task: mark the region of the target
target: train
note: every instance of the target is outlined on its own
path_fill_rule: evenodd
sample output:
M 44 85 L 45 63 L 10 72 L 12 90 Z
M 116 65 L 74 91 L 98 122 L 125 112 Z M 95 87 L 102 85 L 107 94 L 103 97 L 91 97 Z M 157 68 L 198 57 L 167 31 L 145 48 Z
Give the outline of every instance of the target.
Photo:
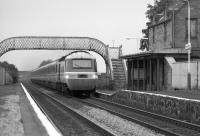
M 86 51 L 73 51 L 67 55 L 62 57 L 57 60 L 36 69 L 31 72 L 31 78 L 30 78 L 33 83 L 35 83 L 55 89 L 62 92 L 66 92 L 72 95 L 74 95 L 85 94 L 89 96 L 96 91 L 96 82 L 98 78 L 96 58 Z

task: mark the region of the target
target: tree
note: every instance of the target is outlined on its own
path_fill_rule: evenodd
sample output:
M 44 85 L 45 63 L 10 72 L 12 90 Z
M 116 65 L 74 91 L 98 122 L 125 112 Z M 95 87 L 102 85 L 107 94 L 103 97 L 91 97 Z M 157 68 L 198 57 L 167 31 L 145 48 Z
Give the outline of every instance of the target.
M 144 34 L 144 38 L 148 38 L 149 37 L 148 34 L 148 27 L 153 24 L 156 23 L 154 24 L 158 23 L 162 18 L 169 16 L 167 15 L 167 11 L 166 11 L 169 1 L 170 0 L 155 0 L 154 3 L 154 5 L 148 4 L 147 7 L 147 11 L 145 12 L 147 19 L 148 17 L 148 22 L 146 24 L 146 28 L 144 29 L 142 29 L 142 33 Z M 148 43 L 145 42 L 145 45 L 144 43 L 140 46 L 143 46 L 139 48 L 142 50 L 145 50 L 143 49 L 147 48 L 148 44 L 147 46 Z
M 162 17 L 163 18 L 165 15 L 167 18 L 168 14 L 167 16 L 167 12 L 166 10 L 169 2 L 168 1 L 170 0 L 155 0 L 154 5 L 148 4 L 147 7 L 147 11 L 145 12 L 147 19 L 148 17 L 148 22 L 146 24 L 147 27 L 153 24 L 154 23 L 158 23 Z M 148 37 L 148 36 L 145 30 L 143 28 L 142 33 L 145 34 L 146 37 Z
M 39 67 L 43 66 L 52 62 L 52 60 L 48 59 L 50 60 L 45 60 L 40 63 Z

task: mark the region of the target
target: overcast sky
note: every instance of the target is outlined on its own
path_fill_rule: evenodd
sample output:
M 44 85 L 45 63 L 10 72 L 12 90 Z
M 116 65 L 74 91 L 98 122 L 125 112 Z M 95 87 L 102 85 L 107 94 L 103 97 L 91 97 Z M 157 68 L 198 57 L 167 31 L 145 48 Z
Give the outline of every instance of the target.
M 141 30 L 144 28 L 147 20 L 145 14 L 147 8 L 147 4 L 150 3 L 152 4 L 154 0 L 85 0 L 0 0 L 0 39 L 1 41 L 7 38 L 15 36 L 64 36 L 87 37 L 91 37 L 96 38 L 107 44 L 111 46 L 116 46 L 123 45 L 123 53 L 126 54 L 137 52 L 137 39 L 127 40 L 125 38 L 141 38 L 142 36 Z M 67 53 L 67 51 L 12 51 L 7 53 L 0 58 L 0 61 L 7 61 L 16 65 L 19 70 L 31 70 L 37 67 L 42 60 L 51 59 L 56 59 L 61 56 Z M 100 59 L 99 64 L 101 64 L 103 60 Z M 102 71 L 100 66 L 100 71 Z

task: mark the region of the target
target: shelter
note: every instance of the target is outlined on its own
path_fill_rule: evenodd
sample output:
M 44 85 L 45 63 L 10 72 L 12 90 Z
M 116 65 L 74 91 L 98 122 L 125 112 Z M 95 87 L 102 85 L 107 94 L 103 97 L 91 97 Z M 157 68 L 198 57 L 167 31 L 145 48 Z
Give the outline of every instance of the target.
M 122 58 L 127 60 L 128 78 L 128 89 L 133 90 L 152 91 L 169 90 L 174 88 L 172 79 L 173 81 L 174 70 L 174 66 L 172 66 L 178 62 L 181 62 L 187 60 L 187 54 L 169 53 L 158 53 L 148 52 L 144 52 L 142 53 L 134 54 L 130 55 L 122 56 Z M 194 56 L 193 56 L 192 59 L 199 58 Z
M 0 67 L 0 76 L 1 74 L 0 79 L 0 85 L 3 85 L 8 84 L 13 82 L 13 80 L 9 73 L 4 69 L 6 68 Z

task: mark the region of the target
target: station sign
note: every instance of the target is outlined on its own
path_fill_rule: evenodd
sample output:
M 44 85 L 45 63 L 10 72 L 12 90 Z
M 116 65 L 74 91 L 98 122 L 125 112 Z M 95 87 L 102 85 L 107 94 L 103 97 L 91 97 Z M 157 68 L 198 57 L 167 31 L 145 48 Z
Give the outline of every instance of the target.
M 191 43 L 187 43 L 185 46 L 186 51 L 187 50 L 190 50 L 191 48 Z

